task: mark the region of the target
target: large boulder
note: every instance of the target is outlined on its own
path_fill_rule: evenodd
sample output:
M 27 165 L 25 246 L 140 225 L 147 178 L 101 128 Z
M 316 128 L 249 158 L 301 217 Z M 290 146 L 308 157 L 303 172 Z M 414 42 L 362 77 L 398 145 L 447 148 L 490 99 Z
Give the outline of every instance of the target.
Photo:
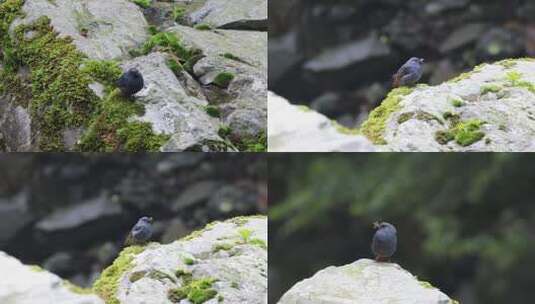
M 62 36 L 70 36 L 78 49 L 90 58 L 97 59 L 116 59 L 128 56 L 128 50 L 138 46 L 148 38 L 148 25 L 139 7 L 129 0 L 94 1 L 90 0 L 33 0 L 26 1 L 22 9 L 25 15 L 22 19 L 16 20 L 11 26 L 12 30 L 20 24 L 29 24 L 43 16 L 50 18 L 52 26 Z
M 0 303 L 7 304 L 33 304 L 37 303 L 50 304 L 104 304 L 105 302 L 97 296 L 88 291 L 75 286 L 55 275 L 45 271 L 35 266 L 28 266 L 24 265 L 17 259 L 9 256 L 5 253 L 0 251 L 0 268 L 4 274 L 0 283 Z
M 153 243 L 143 247 L 135 246 L 126 248 L 109 268 L 105 270 L 94 286 L 94 290 L 105 299 L 107 303 L 126 303 L 130 304 L 153 303 L 205 303 L 209 304 L 222 303 L 241 303 L 262 304 L 267 303 L 267 218 L 262 216 L 232 218 L 224 222 L 216 222 L 209 225 L 204 229 L 172 243 L 164 245 Z
M 368 121 L 363 124 L 362 131 L 383 150 L 390 151 L 535 151 L 535 61 L 531 59 L 503 60 L 493 64 L 486 64 L 476 67 L 473 71 L 436 86 L 420 85 L 413 89 L 406 88 L 394 89 L 380 107 L 372 112 Z
M 167 151 L 214 150 L 213 148 L 204 146 L 211 145 L 220 146 L 222 150 L 226 151 L 224 141 L 218 135 L 219 126 L 216 119 L 209 116 L 203 108 L 207 105 L 206 101 L 190 95 L 186 88 L 177 78 L 167 65 L 167 54 L 156 52 L 148 55 L 136 58 L 123 64 L 125 70 L 136 68 L 143 74 L 146 88 L 137 94 L 139 102 L 143 103 L 145 107 L 145 112 L 138 120 L 151 123 L 155 134 L 172 134 L 171 139 L 163 149 Z
M 420 281 L 410 273 L 394 263 L 380 263 L 367 259 L 360 259 L 353 263 L 338 267 L 331 266 L 318 272 L 312 277 L 299 282 L 283 295 L 278 304 L 348 304 L 352 303 L 367 304 L 385 304 L 389 303 L 406 304 L 452 304 L 457 303 L 439 290 L 435 288 L 429 283 Z
M 269 109 L 268 118 L 268 150 L 271 152 L 310 152 L 363 151 L 374 151 L 375 149 L 371 142 L 363 136 L 358 134 L 358 131 L 345 128 L 324 116 L 306 107 L 292 105 L 286 100 L 270 92 L 268 99 Z
M 169 30 L 181 38 L 183 43 L 191 48 L 202 50 L 204 57 L 193 66 L 193 73 L 202 85 L 208 102 L 220 109 L 222 122 L 230 127 L 231 136 L 241 141 L 253 140 L 265 132 L 267 121 L 267 37 L 267 33 L 255 31 L 220 30 L 214 31 L 200 31 L 190 27 L 178 25 Z M 227 88 L 223 90 L 217 84 L 216 78 L 222 73 L 231 73 L 234 77 Z
M 208 0 L 204 5 L 194 12 L 191 13 L 189 17 L 192 23 L 197 24 L 202 23 L 206 23 L 214 27 L 232 29 L 261 30 L 267 31 L 268 25 L 268 15 L 267 0 L 235 0 L 231 1 L 223 0 Z

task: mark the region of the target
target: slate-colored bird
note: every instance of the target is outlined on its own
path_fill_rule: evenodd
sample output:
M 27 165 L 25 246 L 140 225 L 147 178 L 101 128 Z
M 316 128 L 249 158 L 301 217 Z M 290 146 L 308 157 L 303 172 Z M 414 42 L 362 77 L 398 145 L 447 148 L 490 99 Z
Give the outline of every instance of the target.
M 408 86 L 413 86 L 419 81 L 422 76 L 423 72 L 423 67 L 424 59 L 415 57 L 411 57 L 397 72 L 397 73 L 393 75 L 393 87 Z
M 143 77 L 140 72 L 136 68 L 130 69 L 121 76 L 116 83 L 117 87 L 120 89 L 123 96 L 129 98 L 144 88 L 144 82 Z
M 395 227 L 391 224 L 386 222 L 377 222 L 373 224 L 376 231 L 373 237 L 372 244 L 372 250 L 375 256 L 375 260 L 378 262 L 389 262 L 391 257 L 395 252 L 397 248 L 397 231 Z
M 125 242 L 125 246 L 136 245 L 142 245 L 147 243 L 150 239 L 152 237 L 153 231 L 152 225 L 153 219 L 152 217 L 141 217 L 138 221 L 133 227 Z

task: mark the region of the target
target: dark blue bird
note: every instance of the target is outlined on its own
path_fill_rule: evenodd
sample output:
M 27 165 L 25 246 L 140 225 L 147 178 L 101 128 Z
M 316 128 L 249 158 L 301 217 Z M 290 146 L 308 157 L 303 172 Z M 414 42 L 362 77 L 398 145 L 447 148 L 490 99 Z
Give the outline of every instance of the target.
M 424 59 L 413 57 L 407 61 L 397 72 L 393 77 L 393 87 L 408 86 L 413 86 L 419 81 L 422 76 L 423 72 L 423 67 Z
M 391 257 L 395 252 L 397 248 L 397 231 L 395 227 L 391 224 L 384 222 L 374 223 L 374 227 L 377 231 L 375 233 L 373 237 L 372 244 L 372 250 L 375 256 L 375 260 L 378 262 L 389 262 Z
M 152 224 L 153 220 L 151 217 L 141 217 L 138 221 L 133 227 L 124 244 L 128 246 L 133 245 L 142 245 L 148 242 L 152 236 L 153 232 Z
M 117 87 L 120 89 L 123 96 L 128 98 L 132 96 L 144 88 L 144 82 L 143 77 L 137 69 L 133 68 L 126 72 L 120 77 L 116 83 Z

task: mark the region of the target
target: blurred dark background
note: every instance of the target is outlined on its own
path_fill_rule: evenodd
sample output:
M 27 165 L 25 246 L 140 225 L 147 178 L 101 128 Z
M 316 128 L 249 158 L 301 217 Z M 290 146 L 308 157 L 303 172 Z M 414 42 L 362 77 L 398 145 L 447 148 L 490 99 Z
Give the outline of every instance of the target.
M 463 304 L 531 303 L 535 295 L 535 258 L 535 156 L 528 154 L 382 154 L 288 154 L 270 155 L 269 160 L 269 299 L 274 303 L 295 283 L 330 265 L 344 265 L 361 258 L 372 258 L 370 247 L 374 221 L 382 220 L 395 224 L 398 231 L 398 251 L 392 259 L 421 280 L 429 282 Z
M 307 105 L 350 128 L 359 127 L 372 109 L 379 105 L 391 88 L 391 77 L 403 63 L 411 57 L 422 57 L 426 59 L 425 72 L 421 82 L 433 85 L 441 83 L 481 63 L 507 58 L 526 56 L 535 56 L 535 1 L 530 0 L 305 0 L 269 0 L 269 86 L 271 90 L 289 99 L 292 103 Z
M 262 155 L 246 154 L 207 154 L 203 153 L 155 154 L 49 154 L 40 153 L 36 154 L 5 154 L 0 157 L 0 249 L 28 264 L 37 264 L 81 286 L 90 286 L 99 273 L 113 261 L 121 249 L 128 233 L 139 217 L 146 215 L 154 217 L 155 241 L 169 243 L 188 234 L 214 220 L 223 220 L 234 216 L 265 213 L 267 206 L 267 162 Z

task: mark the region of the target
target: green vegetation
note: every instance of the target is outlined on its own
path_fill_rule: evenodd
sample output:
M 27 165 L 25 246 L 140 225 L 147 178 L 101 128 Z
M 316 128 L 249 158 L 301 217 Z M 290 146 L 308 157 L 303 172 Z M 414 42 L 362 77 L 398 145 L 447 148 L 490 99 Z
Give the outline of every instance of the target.
M 519 87 L 524 88 L 531 92 L 531 93 L 535 94 L 535 84 L 529 82 L 524 80 L 522 80 L 522 74 L 516 71 L 511 71 L 506 74 L 506 81 L 508 81 L 509 85 L 513 87 Z
M 462 100 L 458 99 L 452 99 L 451 102 L 454 107 L 462 107 L 464 104 Z
M 200 23 L 202 24 L 196 24 L 194 28 L 198 30 L 212 30 L 212 27 L 208 24 Z
M 211 105 L 207 105 L 209 106 L 205 106 L 205 108 L 204 108 L 206 112 L 209 116 L 219 118 L 221 115 L 219 110 L 218 107 Z
M 368 119 L 364 122 L 361 128 L 361 132 L 371 140 L 375 144 L 381 145 L 386 144 L 383 136 L 386 127 L 386 123 L 392 113 L 400 108 L 399 103 L 403 96 L 410 94 L 413 90 L 412 88 L 404 87 L 400 87 L 391 91 L 381 105 L 371 112 Z
M 63 141 L 63 132 L 70 129 L 89 128 L 77 148 L 86 151 L 134 151 L 157 150 L 165 142 L 166 136 L 153 134 L 151 125 L 147 123 L 130 122 L 129 117 L 143 112 L 142 106 L 138 105 L 131 101 L 126 101 L 116 94 L 111 94 L 115 82 L 122 72 L 115 61 L 106 61 L 87 60 L 83 54 L 77 50 L 69 37 L 59 37 L 52 27 L 48 18 L 44 16 L 39 18 L 30 24 L 20 25 L 16 27 L 12 36 L 7 33 L 10 24 L 20 13 L 20 9 L 24 1 L 11 0 L 0 3 L 0 35 L 1 47 L 4 51 L 5 68 L 1 72 L 1 90 L 14 95 L 16 101 L 29 108 L 34 129 L 39 130 L 38 145 L 41 151 L 61 151 L 65 149 Z M 101 82 L 106 86 L 107 98 L 100 100 L 88 86 L 95 81 Z M 30 67 L 30 80 L 28 84 L 18 76 L 17 71 L 22 65 Z M 32 32 L 31 38 L 26 37 L 27 32 Z
M 435 133 L 435 140 L 439 143 L 444 145 L 453 140 L 458 144 L 462 146 L 468 146 L 482 139 L 485 135 L 485 133 L 481 132 L 480 129 L 485 122 L 477 119 L 472 119 L 465 121 L 461 121 L 460 116 L 457 114 L 449 112 L 445 112 L 443 115 L 444 119 L 449 120 L 449 129 L 445 130 L 440 130 Z
M 497 85 L 486 85 L 482 87 L 481 87 L 480 91 L 480 95 L 484 95 L 488 93 L 497 93 L 501 91 L 502 89 L 503 88 Z
M 185 257 L 184 259 L 183 257 L 183 263 L 187 265 L 191 265 L 195 264 L 195 260 L 193 258 L 189 257 Z
M 415 119 L 423 121 L 435 121 L 442 125 L 443 121 L 434 115 L 424 111 L 418 110 L 419 111 L 410 112 L 406 112 L 401 114 L 398 119 L 398 123 L 401 124 L 411 119 Z
M 213 284 L 216 280 L 212 278 L 203 278 L 196 280 L 191 279 L 189 280 L 184 280 L 182 287 L 174 289 L 169 290 L 168 295 L 169 300 L 174 303 L 177 303 L 184 299 L 188 299 L 191 303 L 196 304 L 201 304 L 213 298 L 217 295 L 217 291 L 212 288 Z
M 228 72 L 222 72 L 218 74 L 213 81 L 213 83 L 219 87 L 223 88 L 227 88 L 235 77 L 236 76 L 232 73 Z
M 152 3 L 152 0 L 133 0 L 134 3 L 143 8 L 145 8 L 145 9 L 150 7 Z
M 122 277 L 123 273 L 134 267 L 132 263 L 135 256 L 143 251 L 145 247 L 139 246 L 132 246 L 124 249 L 113 263 L 113 264 L 104 270 L 98 280 L 93 284 L 93 291 L 105 300 L 107 304 L 119 304 L 119 300 L 116 298 L 116 294 L 120 278 Z
M 174 21 L 179 23 L 183 21 L 184 15 L 185 17 L 186 12 L 185 8 L 177 6 L 175 8 L 174 6 L 172 13 L 172 17 Z

